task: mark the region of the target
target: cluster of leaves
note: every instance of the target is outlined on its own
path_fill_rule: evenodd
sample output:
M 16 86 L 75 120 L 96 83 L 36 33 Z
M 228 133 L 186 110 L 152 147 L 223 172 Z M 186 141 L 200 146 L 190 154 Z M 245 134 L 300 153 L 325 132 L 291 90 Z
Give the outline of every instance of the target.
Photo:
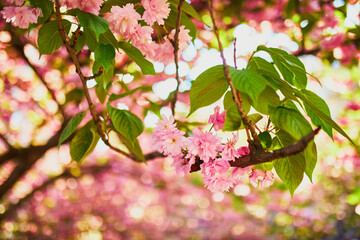
M 243 108 L 247 114 L 252 106 L 258 113 L 248 115 L 254 125 L 267 114 L 276 131 L 270 131 L 268 127 L 258 135 L 264 148 L 269 151 L 278 149 L 291 145 L 313 131 L 312 127 L 298 107 L 302 108 L 310 118 L 313 124 L 320 127 L 332 138 L 332 130 L 334 129 L 351 141 L 349 137 L 331 118 L 329 108 L 325 101 L 313 92 L 306 89 L 307 83 L 307 74 L 303 64 L 299 59 L 283 50 L 259 46 L 250 59 L 246 68 L 239 70 L 229 66 L 229 72 L 235 88 L 240 92 Z M 224 72 L 222 65 L 217 65 L 205 71 L 194 81 L 190 94 L 191 107 L 190 115 L 199 108 L 212 104 L 224 96 L 223 101 L 224 109 L 227 110 L 225 123 L 222 131 L 237 131 L 246 127 L 233 100 Z M 292 194 L 301 182 L 305 173 L 311 180 L 313 171 L 317 160 L 316 144 L 312 141 L 303 152 L 269 163 L 261 164 L 255 167 L 270 171 L 274 167 L 279 176 L 289 189 Z M 272 63 L 260 57 L 253 55 L 260 51 L 264 51 L 271 55 Z

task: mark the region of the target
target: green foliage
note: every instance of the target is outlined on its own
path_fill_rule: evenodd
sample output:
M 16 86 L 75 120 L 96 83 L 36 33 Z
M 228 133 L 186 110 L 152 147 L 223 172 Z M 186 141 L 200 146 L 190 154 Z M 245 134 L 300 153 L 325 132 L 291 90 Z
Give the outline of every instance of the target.
M 88 47 L 91 50 L 89 51 L 95 52 L 96 49 L 99 43 L 98 42 L 96 38 L 96 36 L 93 30 L 89 28 L 84 28 L 84 32 L 86 39 L 86 43 Z
M 133 94 L 138 91 L 143 91 L 141 92 L 148 91 L 149 91 L 153 88 L 150 86 L 142 86 L 135 88 L 124 93 L 120 94 L 114 94 L 114 93 L 110 95 L 109 101 L 112 101 L 123 98 L 124 97 L 129 96 Z
M 133 144 L 138 136 L 143 132 L 144 128 L 142 121 L 134 114 L 127 110 L 121 110 L 111 107 L 108 103 L 107 110 L 112 121 L 114 127 L 117 132 L 129 140 Z
M 184 0 L 182 7 L 182 11 L 194 18 L 200 21 L 202 21 L 202 19 L 198 13 L 196 11 L 190 4 L 185 1 Z M 169 0 L 170 4 L 177 8 L 179 3 L 179 0 Z
M 72 160 L 77 161 L 75 162 L 80 163 L 86 156 L 92 152 L 96 145 L 100 137 L 96 131 L 96 127 L 93 121 L 91 121 L 77 131 L 75 136 L 74 137 L 71 141 L 70 146 L 70 153 Z
M 254 102 L 258 101 L 258 98 L 260 94 L 266 87 L 266 79 L 260 74 L 253 70 L 237 70 L 233 68 L 230 68 L 230 75 L 232 79 L 235 88 L 241 92 L 245 92 Z
M 79 34 L 77 38 L 77 42 L 75 46 L 75 48 L 76 54 L 80 52 L 84 46 L 86 42 L 86 38 L 84 33 L 83 32 L 79 32 Z M 72 44 L 74 44 L 75 35 L 73 33 L 71 40 Z
M 156 75 L 154 67 L 152 63 L 146 59 L 139 49 L 138 49 L 129 43 L 127 42 L 119 42 L 118 45 L 118 47 L 122 49 L 128 56 L 130 58 L 141 68 L 141 70 L 144 75 Z
M 308 90 L 303 89 L 305 90 L 301 90 L 301 93 L 311 102 L 323 113 L 330 118 L 331 118 L 331 116 L 329 108 L 325 101 L 314 93 Z M 332 131 L 332 127 L 319 117 L 311 108 L 305 101 L 304 103 L 305 109 L 308 115 L 311 119 L 313 124 L 317 126 L 321 126 L 324 131 L 332 138 L 333 138 Z
M 265 148 L 270 148 L 272 144 L 272 140 L 271 136 L 269 132 L 265 131 L 265 132 L 260 133 L 258 136 L 261 141 L 262 146 Z
M 107 71 L 111 68 L 113 68 L 113 66 L 115 62 L 115 48 L 108 44 L 107 45 L 101 44 L 99 44 L 96 49 L 95 52 L 95 61 L 99 63 L 102 67 L 103 65 L 104 70 Z
M 285 184 L 289 190 L 292 197 L 294 192 L 299 185 L 302 181 L 305 170 L 306 164 L 304 153 L 298 153 L 298 154 L 287 157 L 280 159 L 274 161 L 274 167 L 277 173 L 280 178 Z M 282 148 L 287 146 L 295 142 L 294 138 L 287 133 L 283 131 L 279 131 L 273 141 L 275 148 Z
M 136 139 L 133 141 L 131 141 L 127 138 L 120 134 L 118 134 L 119 137 L 123 144 L 127 147 L 129 151 L 133 154 L 139 159 L 143 162 L 146 163 L 146 160 L 144 156 L 141 148 L 137 139 Z
M 71 118 L 67 125 L 64 129 L 61 135 L 59 140 L 58 147 L 59 148 L 62 143 L 69 137 L 70 137 L 72 133 L 74 133 L 76 129 L 86 115 L 86 111 L 84 111 L 78 113 Z
M 37 41 L 39 50 L 40 56 L 44 54 L 51 54 L 61 46 L 63 45 L 63 43 L 62 39 L 58 30 L 58 24 L 56 20 L 45 23 L 41 28 L 40 28 Z M 66 33 L 68 33 L 70 29 L 71 25 L 71 23 L 67 20 L 62 20 L 63 25 L 65 29 Z
M 296 57 L 286 52 L 286 51 L 274 48 L 268 48 L 264 46 L 259 46 L 257 50 L 260 51 L 260 50 L 265 51 L 270 54 L 275 64 L 278 68 L 285 80 L 291 84 L 291 85 L 295 86 L 300 89 L 305 89 L 307 84 L 307 80 L 306 71 L 304 66 L 302 62 Z
M 218 65 L 208 69 L 199 75 L 195 80 L 192 85 L 190 93 L 190 111 L 188 115 L 189 116 L 198 109 L 202 107 L 207 106 L 215 102 L 221 98 L 229 87 L 225 77 L 222 65 Z
M 222 130 L 225 131 L 234 131 L 245 128 L 245 124 L 244 124 L 236 107 L 237 106 L 232 106 L 234 107 L 229 108 L 226 113 L 224 126 L 223 126 Z M 252 114 L 248 115 L 252 122 L 254 124 L 259 121 L 263 118 L 260 114 L 256 113 L 254 114 Z
M 93 14 L 86 12 L 84 12 L 78 9 L 77 11 L 77 15 L 79 22 L 82 27 L 91 29 L 94 33 L 96 37 L 97 40 L 99 40 L 99 35 L 108 31 L 109 29 L 109 23 L 103 18 Z

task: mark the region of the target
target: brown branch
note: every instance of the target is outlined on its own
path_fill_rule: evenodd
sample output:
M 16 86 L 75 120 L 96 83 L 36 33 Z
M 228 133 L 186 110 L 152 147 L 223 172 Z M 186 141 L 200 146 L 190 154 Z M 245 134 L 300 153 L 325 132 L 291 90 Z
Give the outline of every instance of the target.
M 213 25 L 213 31 L 217 39 L 218 44 L 221 58 L 222 58 L 225 78 L 226 78 L 228 83 L 230 86 L 231 92 L 238 111 L 246 127 L 250 132 L 253 139 L 253 141 L 252 142 L 249 138 L 248 140 L 250 147 L 251 153 L 260 151 L 264 151 L 259 138 L 252 123 L 250 118 L 247 115 L 243 108 L 242 103 L 240 96 L 240 94 L 235 88 L 232 81 L 223 51 L 223 47 L 220 40 L 219 34 L 214 15 L 214 11 L 212 5 L 212 0 L 208 0 L 208 6 Z
M 79 37 L 81 27 L 79 25 L 78 27 L 74 33 L 74 37 L 73 44 L 70 46 L 75 49 L 78 39 L 78 35 Z
M 294 155 L 303 151 L 313 139 L 318 132 L 320 131 L 321 127 L 317 127 L 314 131 L 310 133 L 298 141 L 281 149 L 275 150 L 272 152 L 261 152 L 257 154 L 252 155 L 248 155 L 235 159 L 234 161 L 230 161 L 230 166 L 235 167 L 239 167 L 243 168 L 254 165 L 274 161 L 274 160 Z M 200 165 L 204 162 L 200 160 L 197 160 L 196 163 L 191 166 L 191 172 L 200 171 Z
M 73 176 L 71 173 L 70 169 L 65 169 L 61 174 L 54 177 L 50 178 L 45 181 L 40 185 L 39 186 L 34 188 L 31 192 L 24 197 L 20 199 L 17 203 L 9 205 L 7 209 L 4 213 L 0 215 L 0 221 L 12 216 L 16 211 L 19 207 L 21 207 L 24 203 L 32 198 L 37 191 L 40 191 L 44 189 L 53 183 L 57 180 L 61 178 L 66 178 L 70 177 L 77 178 L 82 176 L 85 174 L 96 174 L 102 171 L 109 169 L 111 167 L 108 165 L 105 165 L 101 166 L 90 166 L 81 168 L 81 172 L 82 174 L 78 176 Z
M 14 148 L 8 141 L 5 137 L 4 135 L 0 134 L 0 138 L 5 144 L 6 146 L 7 144 L 8 149 L 14 149 Z
M 88 103 L 90 112 L 93 120 L 96 126 L 98 132 L 103 142 L 113 150 L 129 158 L 134 159 L 134 156 L 122 150 L 117 148 L 110 143 L 101 126 L 101 121 L 96 113 L 95 106 L 92 101 L 86 84 L 87 80 L 81 70 L 80 64 L 76 54 L 75 49 L 71 45 L 71 41 L 67 34 L 63 25 L 60 10 L 60 5 L 59 0 L 55 0 L 55 11 L 60 35 L 69 54 L 75 66 L 78 75 L 82 83 L 82 84 L 86 99 Z
M 178 13 L 176 23 L 174 39 L 173 43 L 174 51 L 174 59 L 176 70 L 176 75 L 177 85 L 176 89 L 174 93 L 174 96 L 171 102 L 171 106 L 172 114 L 175 115 L 175 107 L 180 84 L 178 59 L 179 43 L 179 36 L 181 19 L 182 9 L 183 4 L 184 0 L 180 0 L 178 6 Z
M 234 43 L 234 65 L 235 69 L 237 69 L 236 56 L 236 45 L 237 39 L 235 36 Z
M 97 78 L 98 77 L 102 75 L 103 71 L 104 70 L 102 66 L 100 67 L 98 72 L 92 76 L 86 77 L 84 77 L 85 81 L 86 81 Z

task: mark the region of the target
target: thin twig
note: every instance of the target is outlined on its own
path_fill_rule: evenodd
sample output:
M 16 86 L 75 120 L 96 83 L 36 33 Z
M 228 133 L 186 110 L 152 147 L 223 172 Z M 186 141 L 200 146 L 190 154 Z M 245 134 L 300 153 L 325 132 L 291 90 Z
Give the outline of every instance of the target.
M 76 48 L 77 40 L 78 42 L 78 37 L 80 33 L 81 26 L 80 27 L 80 24 L 74 33 L 74 38 L 73 43 L 71 47 L 75 49 Z
M 263 152 L 253 155 L 248 155 L 241 157 L 237 158 L 233 161 L 230 161 L 230 166 L 235 167 L 239 167 L 243 168 L 254 165 L 273 161 L 279 159 L 294 155 L 303 151 L 313 139 L 318 132 L 320 131 L 321 127 L 315 128 L 315 130 L 296 142 L 283 148 L 276 150 L 272 152 Z M 204 162 L 198 159 L 191 167 L 191 172 L 200 171 L 200 165 Z
M 174 93 L 174 96 L 171 102 L 171 106 L 172 114 L 175 115 L 175 107 L 180 84 L 178 59 L 179 44 L 179 40 L 180 24 L 181 20 L 182 8 L 184 0 L 180 0 L 178 6 L 178 13 L 177 17 L 176 24 L 174 39 L 173 43 L 174 51 L 174 59 L 176 70 L 176 75 L 177 85 L 176 89 Z
M 117 152 L 127 157 L 135 160 L 133 155 L 126 152 L 112 145 L 109 141 L 103 130 L 101 125 L 101 121 L 96 113 L 95 106 L 92 101 L 86 84 L 87 81 L 86 78 L 81 70 L 80 64 L 76 54 L 75 49 L 71 47 L 71 41 L 66 32 L 63 25 L 60 10 L 60 5 L 59 0 L 55 0 L 55 11 L 60 35 L 68 52 L 72 59 L 76 69 L 76 71 L 82 83 L 86 99 L 88 103 L 91 115 L 101 139 L 108 147 Z
M 212 5 L 212 0 L 208 0 L 208 5 L 211 18 L 213 25 L 213 30 L 218 42 L 220 54 L 221 57 L 223 62 L 224 74 L 230 87 L 232 95 L 238 111 L 246 127 L 250 132 L 253 139 L 253 143 L 250 139 L 248 139 L 250 146 L 250 148 L 251 152 L 264 151 L 259 138 L 256 132 L 251 120 L 247 115 L 243 108 L 242 103 L 240 96 L 238 92 L 235 88 L 231 79 L 229 71 L 223 51 L 223 47 L 220 40 L 219 34 L 214 15 L 214 11 Z
M 0 134 L 0 139 L 7 145 L 8 149 L 14 149 L 14 148 L 8 141 L 5 137 L 4 135 Z
M 100 76 L 101 74 L 102 76 L 103 70 L 104 70 L 102 66 L 98 69 L 100 70 L 95 74 L 91 76 L 85 77 L 84 76 L 85 81 L 90 81 L 88 80 L 94 79 Z
M 236 46 L 237 38 L 235 38 L 234 41 L 234 65 L 235 69 L 237 69 L 237 65 L 236 60 L 237 59 L 236 56 Z

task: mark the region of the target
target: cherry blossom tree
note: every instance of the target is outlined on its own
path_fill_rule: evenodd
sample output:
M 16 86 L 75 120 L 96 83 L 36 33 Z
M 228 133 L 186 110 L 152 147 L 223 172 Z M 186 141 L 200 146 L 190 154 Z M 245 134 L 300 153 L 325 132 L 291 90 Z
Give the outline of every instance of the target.
M 287 224 L 292 231 L 283 236 L 331 236 L 346 228 L 350 238 L 360 235 L 355 229 L 360 223 L 354 213 L 360 215 L 360 202 L 357 173 L 353 178 L 345 171 L 353 173 L 359 168 L 359 84 L 350 80 L 359 76 L 359 2 L 296 0 L 255 1 L 113 0 L 70 1 L 66 0 L 3 0 L 1 4 L 0 87 L 1 98 L 0 113 L 0 226 L 4 229 L 1 238 L 48 239 L 134 239 L 192 238 L 211 239 L 244 237 L 258 239 L 268 236 L 279 237 L 271 231 Z M 338 211 L 311 212 L 312 208 L 302 209 L 296 205 L 311 200 L 312 194 L 298 195 L 295 191 L 303 181 L 304 175 L 316 184 L 307 192 L 322 193 L 323 199 L 330 198 L 331 192 L 318 176 L 333 186 L 336 181 L 353 183 L 333 195 L 347 194 Z M 331 113 L 332 105 L 315 90 L 322 88 L 341 92 L 346 112 Z M 166 96 L 159 96 L 156 89 L 161 85 L 173 88 Z M 337 221 L 324 224 L 317 220 L 332 215 Z M 309 229 L 308 222 L 318 223 L 317 229 Z M 319 61 L 323 72 L 312 70 Z M 325 143 L 336 147 L 327 153 Z M 326 172 L 322 176 L 315 173 L 320 167 Z M 281 205 L 281 201 L 288 201 L 292 207 Z M 265 219 L 269 220 L 267 226 L 258 223 Z M 305 229 L 303 233 L 294 233 L 295 229 Z M 271 212 L 281 217 L 271 218 Z M 291 193 L 282 193 L 285 188 Z M 296 217 L 301 220 L 287 220 Z M 250 231 L 256 227 L 258 232 Z

